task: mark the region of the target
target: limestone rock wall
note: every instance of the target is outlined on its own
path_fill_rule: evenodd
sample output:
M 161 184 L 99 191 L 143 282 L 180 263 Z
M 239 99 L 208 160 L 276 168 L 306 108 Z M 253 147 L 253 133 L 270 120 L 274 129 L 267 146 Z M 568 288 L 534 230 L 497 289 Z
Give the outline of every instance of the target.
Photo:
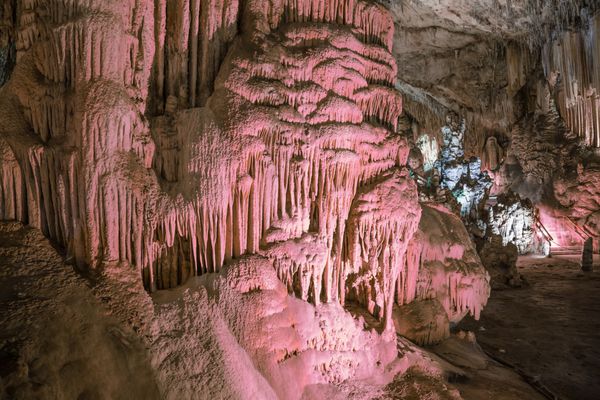
M 94 2 L 88 3 L 53 1 L 43 3 L 24 1 L 17 4 L 18 23 L 16 32 L 17 64 L 10 80 L 2 89 L 3 139 L 10 149 L 3 152 L 3 156 L 15 157 L 20 167 L 20 173 L 3 175 L 3 180 L 12 181 L 6 188 L 14 193 L 15 202 L 5 203 L 4 215 L 16 215 L 21 220 L 39 228 L 48 236 L 65 247 L 68 255 L 79 263 L 94 266 L 105 260 L 119 259 L 122 255 L 141 265 L 141 239 L 133 237 L 135 231 L 141 232 L 143 201 L 142 196 L 143 180 L 131 179 L 136 174 L 146 179 L 153 154 L 153 146 L 143 115 L 153 49 L 148 22 L 152 23 L 152 9 L 139 2 Z
M 14 28 L 16 23 L 16 2 L 12 0 L 8 1 L 5 1 L 0 10 L 0 86 L 7 82 L 12 72 L 16 59 L 15 34 Z
M 289 294 L 284 283 L 279 280 L 272 260 L 258 255 L 244 256 L 227 265 L 218 273 L 193 278 L 180 288 L 147 294 L 134 270 L 125 270 L 117 263 L 107 265 L 93 285 L 64 262 L 53 246 L 38 230 L 13 222 L 0 222 L 0 284 L 7 288 L 0 303 L 2 327 L 3 352 L 0 356 L 4 370 L 0 394 L 3 398 L 73 398 L 89 396 L 116 399 L 140 398 L 149 399 L 288 399 L 338 397 L 351 393 L 354 398 L 370 399 L 380 395 L 396 374 L 409 376 L 417 369 L 428 376 L 441 376 L 441 366 L 415 346 L 405 341 L 399 348 L 394 340 L 367 329 L 364 318 L 355 318 L 336 303 L 312 305 Z M 429 394 L 448 391 L 447 385 L 429 388 Z

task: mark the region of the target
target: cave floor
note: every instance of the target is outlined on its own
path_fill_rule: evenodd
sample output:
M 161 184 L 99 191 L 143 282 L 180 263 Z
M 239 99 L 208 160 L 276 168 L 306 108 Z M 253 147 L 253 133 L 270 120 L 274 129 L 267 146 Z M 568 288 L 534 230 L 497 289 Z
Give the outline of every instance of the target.
M 550 258 L 520 257 L 517 268 L 529 284 L 525 287 L 493 291 L 479 322 L 468 317 L 459 324 L 458 329 L 474 331 L 482 348 L 493 357 L 508 363 L 549 390 L 560 399 L 579 400 L 600 400 L 600 257 L 594 255 L 594 272 L 585 273 L 581 271 L 578 257 L 560 256 Z

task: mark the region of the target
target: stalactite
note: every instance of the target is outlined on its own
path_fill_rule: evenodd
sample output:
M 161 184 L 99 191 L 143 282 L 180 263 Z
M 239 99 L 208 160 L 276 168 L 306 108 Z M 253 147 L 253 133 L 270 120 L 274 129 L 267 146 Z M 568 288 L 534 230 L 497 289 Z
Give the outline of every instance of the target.
M 388 87 L 373 86 L 355 93 L 354 97 L 366 116 L 374 116 L 389 126 L 394 132 L 397 127 L 397 122 L 399 117 L 402 112 L 402 98 L 398 92 Z
M 403 267 L 408 240 L 416 230 L 420 216 L 415 185 L 406 172 L 402 171 L 389 174 L 377 182 L 365 187 L 359 194 L 354 202 L 349 221 L 346 249 L 347 271 L 344 273 L 349 275 L 350 295 L 354 297 L 372 313 L 384 321 L 385 329 L 393 329 L 392 310 L 396 294 L 396 286 Z
M 385 45 L 390 51 L 393 32 L 393 23 L 389 14 L 382 6 L 367 1 L 355 0 L 325 1 L 319 0 L 300 1 L 296 0 L 272 1 L 267 5 L 251 2 L 247 5 L 248 9 L 256 13 L 255 18 L 249 23 L 258 27 L 268 26 L 272 29 L 276 28 L 283 22 L 287 23 L 296 22 L 316 22 L 349 25 L 359 29 L 361 34 L 361 39 L 366 42 L 375 42 Z
M 50 1 L 40 13 L 35 3 L 22 5 L 27 11 L 21 13 L 22 26 L 18 36 L 19 55 L 36 67 L 35 71 L 24 66 L 16 71 L 21 82 L 28 82 L 12 90 L 25 108 L 25 116 L 44 146 L 8 135 L 8 142 L 18 156 L 25 182 L 21 201 L 27 200 L 28 215 L 20 218 L 41 229 L 45 234 L 66 247 L 67 255 L 83 265 L 94 266 L 104 257 L 109 260 L 133 258 L 124 243 L 130 232 L 123 228 L 128 215 L 113 221 L 115 210 L 122 210 L 122 201 L 114 203 L 104 197 L 126 196 L 128 185 L 122 185 L 118 193 L 106 191 L 116 183 L 104 179 L 105 175 L 129 163 L 148 166 L 152 158 L 153 145 L 144 132 L 146 128 L 139 115 L 140 107 L 132 98 L 135 94 L 143 96 L 147 73 L 139 69 L 140 63 L 146 60 L 148 49 L 142 50 L 139 38 L 127 33 L 139 29 L 141 16 L 148 9 L 139 4 L 125 4 L 121 14 L 107 13 L 104 4 L 98 4 L 95 16 L 80 17 L 79 3 Z M 37 73 L 44 77 L 46 81 L 36 80 Z M 106 22 L 110 22 L 114 29 L 106 29 Z M 120 232 L 112 230 L 121 224 Z
M 0 138 L 0 180 L 2 183 L 0 186 L 0 219 L 7 220 L 26 220 L 26 208 L 24 192 L 24 180 L 16 158 L 12 150 L 6 142 L 6 141 Z
M 528 75 L 531 71 L 534 62 L 530 48 L 522 44 L 514 43 L 509 43 L 506 48 L 506 56 L 507 72 L 509 96 L 514 96 L 526 83 Z
M 169 98 L 173 99 L 179 108 L 202 106 L 206 103 L 214 88 L 213 84 L 227 50 L 236 35 L 239 16 L 239 0 L 179 0 L 175 1 L 155 0 L 155 25 L 154 30 L 157 43 L 155 61 L 153 98 L 154 112 L 160 114 L 164 112 Z
M 542 60 L 546 76 L 552 82 L 558 78 L 557 87 L 558 92 L 557 101 L 561 116 L 565 121 L 569 129 L 584 139 L 587 144 L 592 147 L 600 147 L 600 84 L 600 74 L 597 67 L 600 60 L 600 12 L 593 17 L 589 17 L 586 30 L 574 32 L 565 32 L 556 40 L 547 44 L 543 49 Z
M 443 306 L 451 323 L 460 321 L 468 312 L 477 319 L 490 294 L 489 277 L 469 239 L 469 235 L 459 217 L 443 209 L 422 205 L 423 210 L 418 230 L 409 244 L 406 260 L 406 274 L 402 276 L 397 295 L 399 304 L 407 304 L 415 300 L 437 299 Z
M 306 233 L 297 239 L 270 244 L 266 249 L 264 253 L 269 259 L 273 260 L 279 279 L 287 286 L 289 292 L 294 293 L 300 298 L 304 300 L 312 299 L 317 305 L 320 301 L 322 284 L 323 270 L 327 256 L 327 246 L 319 240 L 316 234 Z

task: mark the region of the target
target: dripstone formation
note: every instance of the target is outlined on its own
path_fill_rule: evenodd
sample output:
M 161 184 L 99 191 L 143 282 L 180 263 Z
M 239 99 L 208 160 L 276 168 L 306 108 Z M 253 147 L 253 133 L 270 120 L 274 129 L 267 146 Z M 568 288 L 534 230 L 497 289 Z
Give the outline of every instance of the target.
M 472 15 L 466 2 L 415 0 L 410 2 L 359 0 L 7 0 L 0 8 L 0 221 L 0 237 L 7 238 L 0 262 L 0 284 L 12 288 L 0 302 L 7 335 L 0 356 L 8 353 L 11 368 L 0 388 L 7 397 L 118 398 L 126 384 L 111 373 L 102 386 L 78 377 L 79 370 L 102 373 L 111 365 L 131 379 L 132 397 L 272 399 L 373 398 L 395 394 L 388 384 L 423 376 L 433 387 L 428 393 L 458 399 L 459 393 L 444 383 L 448 368 L 397 334 L 421 344 L 435 344 L 450 337 L 450 328 L 469 314 L 478 319 L 490 295 L 490 275 L 485 267 L 514 271 L 516 252 L 534 251 L 539 231 L 552 246 L 598 238 L 600 174 L 592 147 L 598 145 L 598 72 L 589 66 L 598 59 L 598 19 L 589 8 L 575 34 L 556 35 L 543 46 L 536 41 L 526 50 L 518 40 L 542 28 L 515 18 L 516 33 L 504 42 L 508 12 L 540 11 L 539 1 L 482 3 Z M 42 297 L 51 313 L 72 316 L 74 334 L 45 336 L 43 327 L 59 333 L 58 320 L 39 311 Z M 38 258 L 17 243 L 52 257 L 36 276 Z M 103 356 L 102 368 L 88 360 L 81 348 Z M 470 32 L 436 35 L 449 26 Z M 518 199 L 496 196 L 510 190 L 522 195 Z M 576 55 L 573 66 L 565 61 L 565 55 Z M 488 194 L 500 200 L 493 208 Z M 131 365 L 144 374 L 128 373 Z M 512 251 L 497 255 L 507 245 Z

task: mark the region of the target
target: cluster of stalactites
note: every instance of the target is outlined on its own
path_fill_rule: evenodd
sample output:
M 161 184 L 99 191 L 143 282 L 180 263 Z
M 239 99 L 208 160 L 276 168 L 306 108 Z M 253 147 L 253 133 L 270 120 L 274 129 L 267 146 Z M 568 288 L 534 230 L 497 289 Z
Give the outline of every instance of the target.
M 259 138 L 265 147 L 247 154 L 264 161 L 264 165 L 230 166 L 237 176 L 244 176 L 243 182 L 232 178 L 223 182 L 222 207 L 212 206 L 202 212 L 212 215 L 219 208 L 218 217 L 205 219 L 203 224 L 220 221 L 207 241 L 201 236 L 188 237 L 191 229 L 180 229 L 174 218 L 165 223 L 170 226 L 159 230 L 176 233 L 167 235 L 159 266 L 153 273 L 164 270 L 171 283 L 158 283 L 158 288 L 178 284 L 181 274 L 173 272 L 178 266 L 169 244 L 192 246 L 198 241 L 208 243 L 208 247 L 186 252 L 199 258 L 197 273 L 217 271 L 224 262 L 245 252 L 261 252 L 273 260 L 279 276 L 292 293 L 315 302 L 341 300 L 345 297 L 345 280 L 340 271 L 340 254 L 346 228 L 346 222 L 358 187 L 374 179 L 383 172 L 405 162 L 407 150 L 405 141 L 392 133 L 402 106 L 400 95 L 391 87 L 397 70 L 393 57 L 379 44 L 366 42 L 362 37 L 338 22 L 331 24 L 287 24 L 276 34 L 261 37 L 266 51 L 257 51 L 250 55 L 236 44 L 232 48 L 222 83 L 217 85 L 215 96 L 229 99 L 228 108 L 240 110 L 233 118 L 226 118 L 226 130 L 236 136 Z M 157 155 L 162 158 L 160 168 L 177 181 L 182 168 L 174 150 L 173 156 Z M 236 191 L 242 183 L 248 187 L 245 191 L 263 199 L 254 203 L 239 199 L 239 211 L 233 218 L 229 217 Z M 227 232 L 233 232 L 232 241 L 240 241 L 239 251 L 229 252 Z M 261 173 L 268 184 L 256 185 Z M 272 178 L 267 177 L 265 168 L 271 168 Z M 166 138 L 165 148 L 174 147 Z M 209 107 L 218 106 L 211 101 Z
M 89 5 L 81 2 L 52 0 L 41 5 L 36 2 L 25 1 L 21 3 L 16 45 L 22 64 L 30 64 L 45 80 L 38 80 L 33 75 L 26 77 L 28 84 L 16 91 L 35 132 L 45 142 L 54 137 L 66 136 L 68 132 L 78 129 L 73 124 L 73 117 L 80 109 L 82 99 L 79 93 L 88 91 L 87 86 L 93 81 L 108 81 L 116 83 L 124 93 L 123 98 L 145 98 L 149 74 L 145 66 L 149 65 L 153 53 L 145 42 L 148 38 L 147 20 L 151 7 L 133 1 L 121 3 L 116 11 L 115 4 L 100 2 Z M 131 101 L 134 108 L 142 110 L 144 106 Z M 34 74 L 23 68 L 23 74 Z
M 409 178 L 405 170 L 401 172 L 393 172 L 360 190 L 353 204 L 349 220 L 345 248 L 346 252 L 343 275 L 348 277 L 348 295 L 367 308 L 370 313 L 384 321 L 385 329 L 393 329 L 392 312 L 397 292 L 402 290 L 409 275 L 405 269 L 405 259 L 408 243 L 417 228 L 420 215 L 416 187 L 413 180 Z M 416 276 L 412 275 L 414 282 L 416 282 Z
M 158 114 L 165 112 L 172 112 L 178 109 L 204 105 L 214 89 L 213 84 L 229 46 L 236 36 L 239 16 L 239 0 L 155 0 L 154 26 L 156 50 L 154 62 L 154 73 L 152 83 L 152 95 L 150 101 L 152 111 Z
M 524 44 L 514 43 L 512 42 L 507 44 L 506 49 L 507 79 L 508 77 L 508 90 L 511 97 L 515 95 L 527 82 L 528 76 L 534 64 L 533 55 L 529 47 Z
M 569 129 L 585 140 L 587 145 L 594 147 L 600 147 L 600 70 L 598 66 L 600 62 L 600 12 L 593 17 L 590 17 L 587 22 L 587 29 L 582 31 L 568 32 L 563 33 L 558 39 L 546 45 L 544 49 L 542 59 L 545 72 L 552 85 L 558 84 L 558 92 L 557 101 L 561 115 L 565 121 Z
M 338 277 L 337 264 L 349 210 L 358 187 L 394 166 L 403 164 L 406 157 L 406 145 L 403 139 L 391 133 L 402 107 L 401 98 L 391 87 L 398 69 L 386 48 L 377 43 L 369 43 L 358 33 L 338 23 L 286 24 L 278 33 L 261 37 L 262 47 L 269 50 L 247 54 L 241 41 L 232 46 L 222 79 L 215 84 L 215 98 L 210 100 L 205 108 L 175 112 L 176 108 L 166 110 L 170 115 L 155 119 L 153 129 L 158 148 L 153 167 L 163 178 L 181 187 L 196 179 L 213 183 L 210 191 L 203 182 L 190 204 L 169 202 L 147 230 L 153 233 L 144 237 L 144 249 L 150 255 L 143 265 L 145 283 L 150 288 L 166 288 L 181 284 L 190 275 L 218 271 L 223 264 L 245 253 L 263 252 L 274 260 L 279 276 L 289 289 L 303 299 L 332 301 L 343 297 L 344 283 Z M 229 147 L 224 138 L 231 138 L 232 148 L 246 142 L 232 159 L 218 161 L 223 149 Z M 204 113 L 215 114 L 207 125 L 194 120 Z M 311 255 L 292 257 L 297 247 Z M 288 255 L 282 256 L 282 249 L 288 249 Z M 203 133 L 194 137 L 195 130 Z
M 68 256 L 81 265 L 93 266 L 102 261 L 124 259 L 142 266 L 141 236 L 145 204 L 136 173 L 145 176 L 153 158 L 154 148 L 141 113 L 143 109 L 152 50 L 147 23 L 152 21 L 152 7 L 138 2 L 90 2 L 53 0 L 46 2 L 24 1 L 19 4 L 17 39 L 18 62 L 11 80 L 3 89 L 3 111 L 13 123 L 5 125 L 6 144 L 19 166 L 19 170 L 11 168 L 10 153 L 2 154 L 2 180 L 10 183 L 3 192 L 12 201 L 4 201 L 0 206 L 4 218 L 13 217 L 39 228 L 48 236 L 65 247 Z M 8 110 L 19 103 L 19 110 Z
M 45 11 L 33 3 L 24 6 L 20 35 L 21 65 L 33 65 L 46 80 L 37 82 L 25 67 L 17 72 L 24 85 L 13 90 L 40 143 L 11 141 L 2 155 L 1 216 L 26 219 L 65 247 L 78 264 L 95 266 L 103 262 L 126 261 L 140 268 L 146 287 L 151 290 L 177 286 L 193 275 L 218 271 L 224 264 L 247 253 L 261 253 L 270 258 L 286 288 L 306 301 L 343 301 L 347 293 L 354 290 L 369 308 L 369 291 L 388 327 L 406 245 L 419 215 L 409 211 L 417 203 L 414 185 L 404 172 L 386 173 L 406 163 L 407 143 L 393 132 L 402 109 L 401 96 L 392 88 L 398 70 L 390 52 L 393 21 L 381 6 L 362 0 L 268 3 L 278 11 L 268 15 L 269 26 L 255 52 L 247 52 L 241 39 L 233 45 L 221 77 L 213 82 L 237 27 L 237 2 L 183 1 L 157 1 L 154 7 L 142 7 L 139 2 L 108 2 L 84 7 L 82 2 L 51 2 Z M 348 273 L 363 274 L 360 258 L 371 260 L 375 281 L 347 288 Z M 147 96 L 153 111 L 166 112 L 153 127 L 157 153 L 143 114 Z M 351 209 L 364 201 L 375 201 L 374 219 Z M 344 241 L 351 243 L 352 261 L 344 257 Z M 145 91 L 151 70 L 154 75 L 150 95 Z M 169 183 L 161 187 L 152 167 Z M 352 235 L 346 227 L 348 218 L 353 218 Z M 207 107 L 184 110 L 180 108 L 202 105 L 207 100 Z M 247 18 L 262 18 L 258 10 Z
M 296 22 L 305 23 L 311 22 L 342 25 L 354 28 L 362 42 L 383 45 L 388 51 L 392 50 L 394 27 L 392 16 L 382 5 L 365 0 L 252 0 L 246 3 L 246 11 L 250 16 L 246 22 L 253 31 L 263 33 L 276 29 L 282 25 Z
M 217 198 L 209 196 L 196 196 L 193 202 L 166 202 L 164 209 L 152 226 L 146 228 L 156 236 L 146 242 L 146 252 L 153 257 L 143 264 L 145 284 L 152 289 L 173 287 L 185 282 L 188 276 L 219 271 L 222 265 L 246 253 L 257 253 L 262 241 L 273 221 L 277 216 L 277 183 L 272 165 L 258 153 L 253 152 L 246 163 L 232 164 L 229 170 L 221 170 L 225 175 L 216 177 L 221 190 Z
M 398 286 L 397 300 L 399 305 L 408 304 L 416 300 L 437 299 L 443 306 L 451 322 L 459 322 L 468 312 L 478 320 L 481 311 L 487 302 L 490 293 L 489 276 L 482 265 L 470 241 L 469 235 L 460 218 L 446 210 L 423 206 L 422 217 L 418 230 L 408 245 L 405 268 L 401 279 L 405 273 L 408 278 L 403 280 Z

